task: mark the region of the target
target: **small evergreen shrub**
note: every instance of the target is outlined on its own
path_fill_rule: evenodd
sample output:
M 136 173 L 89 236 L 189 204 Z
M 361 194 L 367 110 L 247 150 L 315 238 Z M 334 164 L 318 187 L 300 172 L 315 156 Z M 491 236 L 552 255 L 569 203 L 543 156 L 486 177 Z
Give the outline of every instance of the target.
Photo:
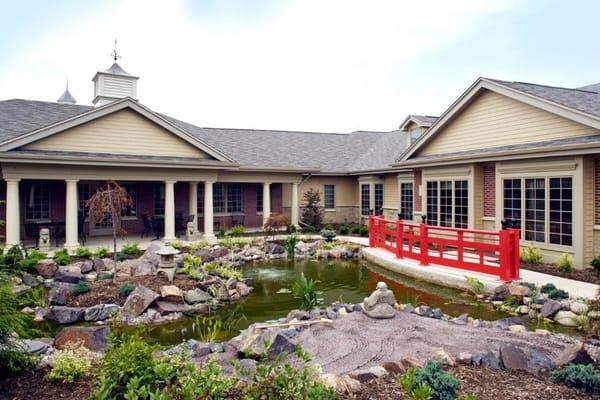
M 134 291 L 136 286 L 130 283 L 125 283 L 121 285 L 120 285 L 117 290 L 119 296 L 122 297 L 128 297 L 130 293 Z
M 570 364 L 558 371 L 551 372 L 551 379 L 556 382 L 561 383 L 569 387 L 580 389 L 593 394 L 600 394 L 600 372 L 596 371 L 592 365 Z
M 417 386 L 425 385 L 429 387 L 433 390 L 432 400 L 454 400 L 460 387 L 460 382 L 450 373 L 445 371 L 440 363 L 429 361 L 421 368 L 417 368 L 415 372 L 415 382 Z
M 60 265 L 67 265 L 70 263 L 71 259 L 67 249 L 63 248 L 55 251 L 54 256 L 53 258 L 56 263 Z
M 294 225 L 290 225 L 286 228 L 286 232 L 289 234 L 293 234 L 297 232 L 297 227 Z
M 14 271 L 20 268 L 20 263 L 25 259 L 24 254 L 20 246 L 14 245 L 7 250 L 3 256 L 3 262 L 6 269 L 10 271 Z
M 311 225 L 307 225 L 303 227 L 302 230 L 303 233 L 315 233 L 315 227 Z
M 336 237 L 336 233 L 334 230 L 325 228 L 320 231 L 320 235 L 328 242 L 331 242 Z
M 76 249 L 74 255 L 79 258 L 90 259 L 92 258 L 93 254 L 91 250 L 85 247 L 79 247 L 77 248 Z
M 350 229 L 351 233 L 357 235 L 361 233 L 361 225 L 357 224 L 353 224 Z
M 121 262 L 126 260 L 127 259 L 127 255 L 121 251 L 119 252 L 117 252 L 116 257 L 117 262 Z
M 340 235 L 348 235 L 350 231 L 350 227 L 349 229 L 348 225 L 343 224 L 345 225 L 340 226 L 339 231 Z
M 94 257 L 97 258 L 107 258 L 109 255 L 109 249 L 105 247 L 99 247 L 94 254 Z
M 555 285 L 551 283 L 548 283 L 541 286 L 540 291 L 541 293 L 548 294 L 557 289 Z
M 90 375 L 92 371 L 92 363 L 90 358 L 80 352 L 73 350 L 59 350 L 54 355 L 52 369 L 47 373 L 46 377 L 51 380 L 58 381 L 64 383 L 71 383 L 79 379 Z
M 98 274 L 97 279 L 97 280 L 101 281 L 102 280 L 108 280 L 113 278 L 113 274 L 110 272 L 102 272 Z
M 563 253 L 563 255 L 561 256 L 557 262 L 557 266 L 559 270 L 559 271 L 564 272 L 571 272 L 571 271 L 573 267 L 573 261 L 571 257 L 568 253 Z
M 218 230 L 218 231 L 217 235 L 222 238 L 226 236 L 227 231 L 227 227 L 223 225 L 221 225 Z
M 126 255 L 130 255 L 135 256 L 139 255 L 143 252 L 141 248 L 139 246 L 137 242 L 129 242 L 122 247 L 121 252 L 122 253 Z
M 32 249 L 27 252 L 26 257 L 19 262 L 19 266 L 20 270 L 26 272 L 30 272 L 34 270 L 36 265 L 42 260 L 46 258 L 47 254 L 36 249 Z
M 590 267 L 591 265 L 597 275 L 600 275 L 600 256 L 595 256 L 590 262 Z
M 560 299 L 568 299 L 569 297 L 569 293 L 561 289 L 555 289 L 548 293 L 548 297 L 551 299 L 557 300 Z
M 399 383 L 402 388 L 404 393 L 404 397 L 408 400 L 430 400 L 433 395 L 433 390 L 429 386 L 422 384 L 418 385 L 416 381 L 416 370 L 414 367 L 410 367 L 405 374 L 400 377 Z
M 543 258 L 542 254 L 539 248 L 533 245 L 530 245 L 523 249 L 521 251 L 520 257 L 522 262 L 530 264 L 536 264 L 541 262 Z
M 368 237 L 369 235 L 369 230 L 368 226 L 364 225 L 361 225 L 359 228 L 359 235 L 363 237 Z
M 89 292 L 91 289 L 89 285 L 86 281 L 79 281 L 78 283 L 74 285 L 71 289 L 71 294 L 74 296 L 78 296 L 85 293 Z
M 232 227 L 230 233 L 233 236 L 241 236 L 245 234 L 246 230 L 244 226 L 242 225 L 236 225 Z

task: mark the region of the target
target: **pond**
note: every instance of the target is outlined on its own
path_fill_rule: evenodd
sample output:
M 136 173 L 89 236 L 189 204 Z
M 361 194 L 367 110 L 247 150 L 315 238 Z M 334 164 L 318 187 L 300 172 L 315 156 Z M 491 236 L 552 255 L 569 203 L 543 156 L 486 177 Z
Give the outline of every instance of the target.
M 497 311 L 488 303 L 475 303 L 473 297 L 457 290 L 442 287 L 420 281 L 384 270 L 363 260 L 339 261 L 324 261 L 320 260 L 304 261 L 281 260 L 245 266 L 244 270 L 245 276 L 253 279 L 254 290 L 251 295 L 233 304 L 228 304 L 215 310 L 212 317 L 185 318 L 171 323 L 148 328 L 146 334 L 148 341 L 166 345 L 174 345 L 185 339 L 201 339 L 201 331 L 212 325 L 206 322 L 220 319 L 217 340 L 225 340 L 238 335 L 239 331 L 256 322 L 263 322 L 285 317 L 289 311 L 299 307 L 300 301 L 289 292 L 295 280 L 303 273 L 309 279 L 317 280 L 323 307 L 335 301 L 350 303 L 360 302 L 374 290 L 378 281 L 385 281 L 394 292 L 398 303 L 424 303 L 434 308 L 438 307 L 451 316 L 467 313 L 474 318 L 493 320 L 505 317 L 508 315 Z M 129 327 L 125 328 L 121 327 L 116 330 L 125 331 L 133 328 Z

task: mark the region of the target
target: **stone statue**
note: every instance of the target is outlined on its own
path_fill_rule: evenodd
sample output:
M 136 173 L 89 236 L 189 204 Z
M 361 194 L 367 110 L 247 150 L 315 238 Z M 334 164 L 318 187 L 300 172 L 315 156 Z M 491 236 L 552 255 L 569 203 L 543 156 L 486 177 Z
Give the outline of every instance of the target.
M 39 238 L 38 247 L 40 251 L 45 252 L 49 252 L 50 248 L 50 233 L 48 228 L 41 228 L 39 234 Z
M 195 225 L 194 222 L 188 222 L 186 228 L 186 240 L 191 241 L 197 240 L 198 239 L 198 235 L 195 229 Z
M 377 319 L 386 319 L 393 318 L 396 314 L 394 306 L 396 302 L 393 292 L 389 290 L 385 282 L 378 282 L 375 290 L 369 297 L 365 298 L 362 304 L 363 312 L 369 317 Z

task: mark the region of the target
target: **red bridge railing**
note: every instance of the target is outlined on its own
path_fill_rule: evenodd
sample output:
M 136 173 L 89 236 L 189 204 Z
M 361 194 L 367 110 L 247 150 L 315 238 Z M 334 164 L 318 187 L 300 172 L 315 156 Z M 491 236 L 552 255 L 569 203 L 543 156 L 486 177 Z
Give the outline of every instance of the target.
M 502 281 L 509 281 L 519 279 L 520 260 L 519 251 L 519 230 L 507 229 L 498 231 L 442 227 L 399 220 L 387 220 L 380 216 L 369 216 L 369 246 L 383 248 L 395 253 L 396 257 L 416 260 L 423 266 L 433 264 L 489 274 L 498 276 Z

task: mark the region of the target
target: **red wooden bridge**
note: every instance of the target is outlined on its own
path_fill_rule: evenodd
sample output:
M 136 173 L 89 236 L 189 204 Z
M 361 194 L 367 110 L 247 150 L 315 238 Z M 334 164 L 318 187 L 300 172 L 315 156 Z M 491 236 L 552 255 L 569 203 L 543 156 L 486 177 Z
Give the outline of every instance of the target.
M 505 229 L 500 231 L 452 228 L 436 226 L 399 220 L 387 220 L 382 216 L 371 216 L 369 218 L 369 246 L 387 249 L 395 254 L 397 258 L 406 258 L 418 261 L 423 266 L 433 264 L 494 275 L 504 281 L 519 280 L 520 259 L 519 246 L 519 230 Z

